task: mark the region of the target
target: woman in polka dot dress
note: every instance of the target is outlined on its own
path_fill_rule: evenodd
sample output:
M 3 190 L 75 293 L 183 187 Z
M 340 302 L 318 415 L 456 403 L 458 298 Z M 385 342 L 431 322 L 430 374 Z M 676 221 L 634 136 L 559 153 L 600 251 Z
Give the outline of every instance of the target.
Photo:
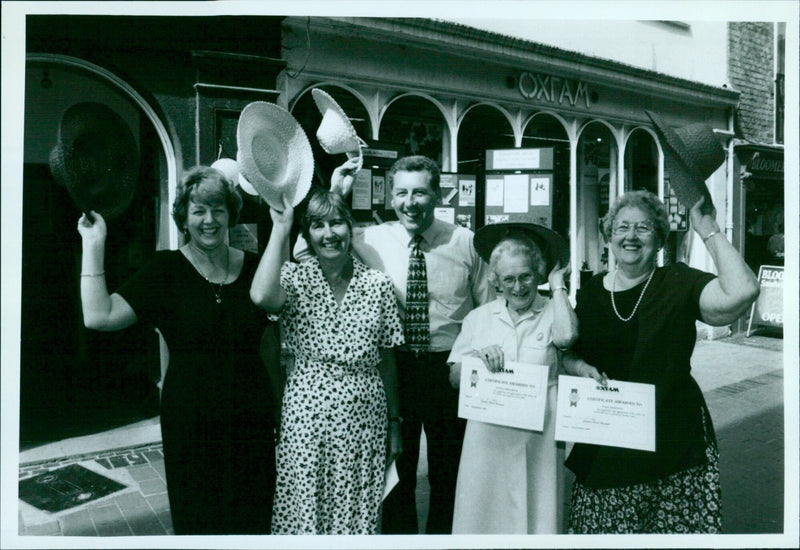
M 269 312 L 279 313 L 284 326 L 287 346 L 296 359 L 284 392 L 280 435 L 277 452 L 277 483 L 272 522 L 272 534 L 376 534 L 386 466 L 401 450 L 399 407 L 393 347 L 403 343 L 403 334 L 391 281 L 386 275 L 368 268 L 350 255 L 353 218 L 339 194 L 319 190 L 312 195 L 301 223 L 301 232 L 313 251 L 315 257 L 301 264 L 289 262 L 289 235 L 293 220 L 293 209 L 286 200 L 282 211 L 271 208 L 273 231 L 250 290 L 254 302 Z

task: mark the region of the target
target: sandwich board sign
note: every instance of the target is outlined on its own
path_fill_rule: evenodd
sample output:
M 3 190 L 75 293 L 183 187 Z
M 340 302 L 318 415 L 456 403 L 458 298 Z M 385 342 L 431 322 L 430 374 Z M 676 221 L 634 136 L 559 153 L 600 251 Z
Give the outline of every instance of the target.
M 760 289 L 759 298 L 752 304 L 748 325 L 747 336 L 750 335 L 752 325 L 756 325 L 772 327 L 783 328 L 783 282 L 784 266 L 776 266 L 762 265 L 759 269 L 758 278 Z

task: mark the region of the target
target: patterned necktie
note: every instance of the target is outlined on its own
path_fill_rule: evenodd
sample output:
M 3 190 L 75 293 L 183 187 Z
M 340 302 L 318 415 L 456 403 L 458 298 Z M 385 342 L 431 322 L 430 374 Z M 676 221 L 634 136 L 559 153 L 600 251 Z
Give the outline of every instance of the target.
M 423 239 L 421 235 L 415 235 L 409 259 L 405 313 L 405 338 L 407 347 L 412 351 L 417 352 L 427 351 L 430 338 L 430 331 L 428 307 L 428 295 L 426 265 L 421 245 Z

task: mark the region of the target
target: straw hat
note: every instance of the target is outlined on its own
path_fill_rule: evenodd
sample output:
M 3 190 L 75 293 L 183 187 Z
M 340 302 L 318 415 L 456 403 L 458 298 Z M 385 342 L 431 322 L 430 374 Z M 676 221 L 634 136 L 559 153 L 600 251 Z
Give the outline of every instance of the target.
M 303 200 L 310 188 L 314 170 L 314 162 L 310 143 L 301 126 L 289 112 L 275 104 L 266 102 L 252 102 L 243 109 L 238 122 L 237 131 L 238 152 L 237 161 L 242 175 L 272 208 L 283 209 L 282 195 L 286 196 L 294 207 Z
M 127 209 L 135 194 L 139 177 L 139 154 L 136 141 L 128 125 L 117 113 L 104 104 L 84 102 L 73 105 L 64 111 L 60 121 L 57 144 L 51 152 L 49 158 L 50 169 L 56 181 L 65 186 L 70 196 L 79 209 L 85 212 L 92 210 L 99 212 L 106 220 L 116 217 Z
M 321 89 L 315 88 L 312 92 L 312 96 L 323 118 L 316 132 L 316 136 L 323 150 L 329 154 L 338 154 L 345 153 L 349 159 L 359 158 L 358 170 L 363 162 L 362 147 L 366 147 L 366 143 L 359 137 L 349 118 L 344 111 L 330 95 Z
M 497 244 L 506 238 L 518 235 L 530 238 L 537 244 L 546 262 L 545 273 L 539 273 L 541 284 L 559 261 L 564 268 L 569 262 L 569 245 L 563 237 L 551 229 L 536 223 L 521 221 L 515 222 L 505 222 L 486 225 L 476 231 L 474 238 L 474 247 L 480 256 L 485 262 L 489 263 L 493 251 Z
M 213 163 L 212 162 L 211 168 L 215 168 L 224 174 L 234 185 L 238 184 L 244 192 L 250 195 L 258 195 L 257 191 L 252 186 L 241 174 L 237 162 L 231 159 L 225 158 L 220 158 Z
M 664 153 L 665 163 L 665 170 L 669 176 L 669 184 L 675 192 L 678 199 L 687 209 L 692 207 L 701 197 L 705 197 L 703 212 L 710 213 L 713 208 L 713 202 L 705 182 L 725 160 L 725 153 L 718 139 L 710 127 L 702 123 L 696 123 L 674 130 L 658 115 L 649 111 L 645 111 L 653 123 Z

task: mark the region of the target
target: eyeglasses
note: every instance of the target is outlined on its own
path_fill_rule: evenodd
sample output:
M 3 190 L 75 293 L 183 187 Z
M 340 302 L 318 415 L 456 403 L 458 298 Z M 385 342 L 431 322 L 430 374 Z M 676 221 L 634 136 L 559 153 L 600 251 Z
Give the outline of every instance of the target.
M 517 277 L 509 276 L 502 278 L 501 281 L 502 286 L 507 289 L 513 289 L 518 281 L 521 286 L 529 286 L 534 283 L 535 277 L 533 274 L 527 273 L 529 274 L 523 274 Z
M 626 235 L 632 227 L 635 234 L 640 237 L 651 236 L 655 230 L 653 225 L 649 222 L 637 222 L 632 224 L 627 222 L 623 222 L 613 227 L 612 232 L 615 235 Z

